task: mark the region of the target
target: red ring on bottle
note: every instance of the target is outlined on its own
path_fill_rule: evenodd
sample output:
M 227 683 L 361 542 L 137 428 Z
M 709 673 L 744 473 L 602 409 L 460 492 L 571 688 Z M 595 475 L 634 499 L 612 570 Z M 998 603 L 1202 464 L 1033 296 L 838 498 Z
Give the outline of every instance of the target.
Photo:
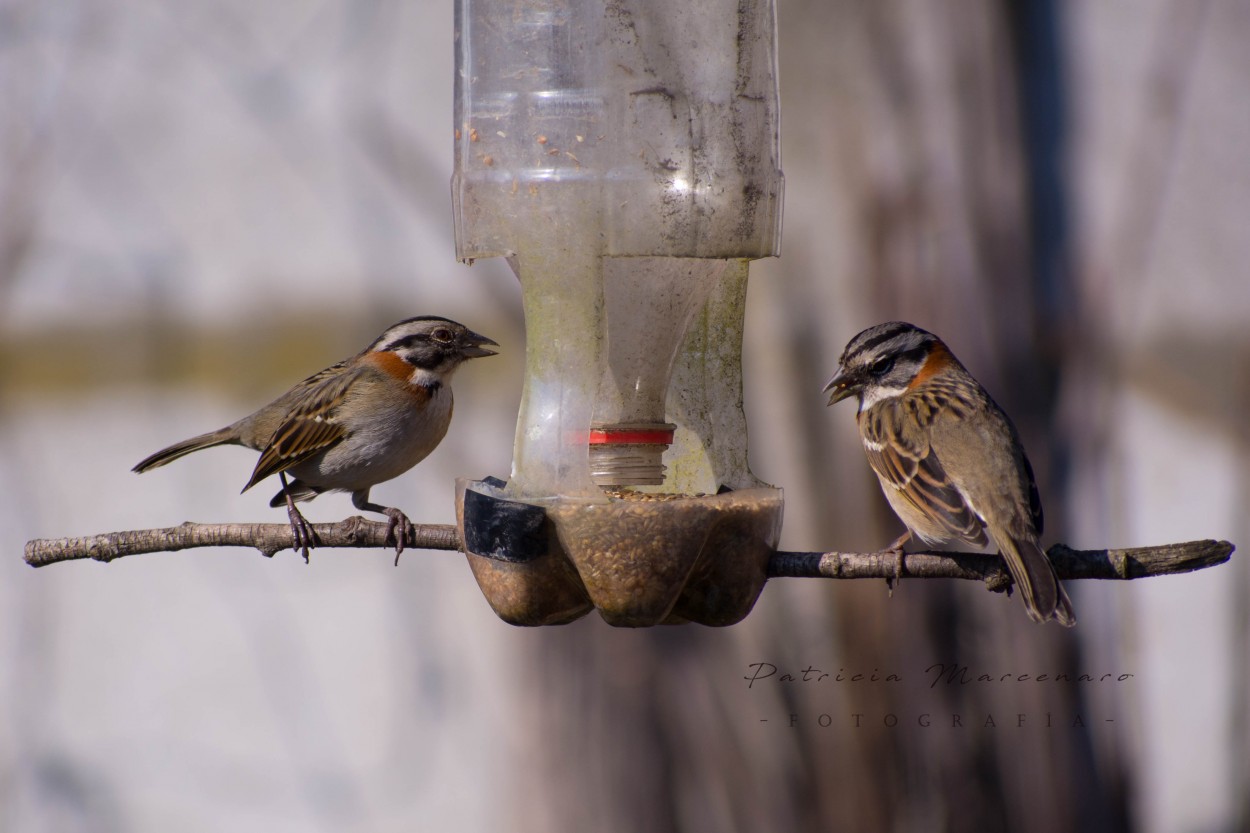
M 589 433 L 589 444 L 635 444 L 658 445 L 671 445 L 674 434 L 674 429 L 591 429 Z

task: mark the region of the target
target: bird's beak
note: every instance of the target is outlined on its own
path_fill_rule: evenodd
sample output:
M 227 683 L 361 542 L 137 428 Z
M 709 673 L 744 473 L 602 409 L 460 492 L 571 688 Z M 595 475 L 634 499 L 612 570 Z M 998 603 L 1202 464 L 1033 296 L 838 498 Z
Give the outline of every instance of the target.
M 461 338 L 461 354 L 466 358 L 472 358 L 496 355 L 497 351 L 483 345 L 499 346 L 497 342 L 485 336 L 469 331 Z
M 855 394 L 858 390 L 858 386 L 853 378 L 846 372 L 845 368 L 840 367 L 838 371 L 823 388 L 823 392 L 831 392 L 828 405 L 832 405 Z

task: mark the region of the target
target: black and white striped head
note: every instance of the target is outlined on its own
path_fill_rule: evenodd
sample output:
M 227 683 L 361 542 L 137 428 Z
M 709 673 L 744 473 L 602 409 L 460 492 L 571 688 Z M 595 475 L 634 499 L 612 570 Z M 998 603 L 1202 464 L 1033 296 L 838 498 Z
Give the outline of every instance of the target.
M 859 397 L 861 411 L 884 399 L 901 395 L 918 376 L 935 347 L 943 343 L 933 334 L 905 322 L 888 322 L 863 330 L 849 342 L 839 361 L 839 369 L 823 389 L 830 393 L 830 405 L 854 395 Z
M 495 355 L 496 351 L 484 345 L 498 346 L 494 340 L 474 332 L 456 322 L 438 316 L 419 316 L 404 320 L 390 327 L 367 348 L 363 353 L 391 352 L 413 367 L 440 376 L 449 373 L 466 359 Z

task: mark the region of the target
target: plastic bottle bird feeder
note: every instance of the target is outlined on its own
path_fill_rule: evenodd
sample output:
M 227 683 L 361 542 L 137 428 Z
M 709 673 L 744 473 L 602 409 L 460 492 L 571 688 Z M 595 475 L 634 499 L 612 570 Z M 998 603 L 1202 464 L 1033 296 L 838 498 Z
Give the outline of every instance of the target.
M 782 493 L 757 481 L 747 467 L 746 427 L 741 402 L 741 344 L 748 260 L 778 253 L 781 195 L 773 0 L 701 0 L 681 3 L 608 0 L 459 0 L 456 9 L 456 168 L 453 180 L 458 258 L 506 257 L 521 283 L 527 332 L 526 375 L 510 479 L 459 483 L 457 513 L 474 576 L 496 613 L 510 623 L 535 625 L 569 622 L 596 608 L 613 625 L 640 626 L 686 621 L 725 626 L 747 615 L 764 584 L 767 561 L 779 541 Z

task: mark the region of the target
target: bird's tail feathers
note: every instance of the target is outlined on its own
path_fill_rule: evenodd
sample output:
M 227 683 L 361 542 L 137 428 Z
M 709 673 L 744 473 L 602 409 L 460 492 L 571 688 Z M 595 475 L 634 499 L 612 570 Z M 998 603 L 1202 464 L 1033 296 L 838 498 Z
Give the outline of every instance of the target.
M 238 439 L 227 427 L 216 431 L 207 433 L 178 442 L 151 455 L 137 464 L 132 470 L 138 474 L 165 465 L 190 453 L 214 446 L 225 444 L 237 443 Z
M 1029 617 L 1039 623 L 1053 619 L 1065 627 L 1074 627 L 1076 621 L 1071 603 L 1048 556 L 1035 541 L 1004 536 L 1000 541 L 1000 551 L 1006 562 L 1015 584 L 1019 589 Z

